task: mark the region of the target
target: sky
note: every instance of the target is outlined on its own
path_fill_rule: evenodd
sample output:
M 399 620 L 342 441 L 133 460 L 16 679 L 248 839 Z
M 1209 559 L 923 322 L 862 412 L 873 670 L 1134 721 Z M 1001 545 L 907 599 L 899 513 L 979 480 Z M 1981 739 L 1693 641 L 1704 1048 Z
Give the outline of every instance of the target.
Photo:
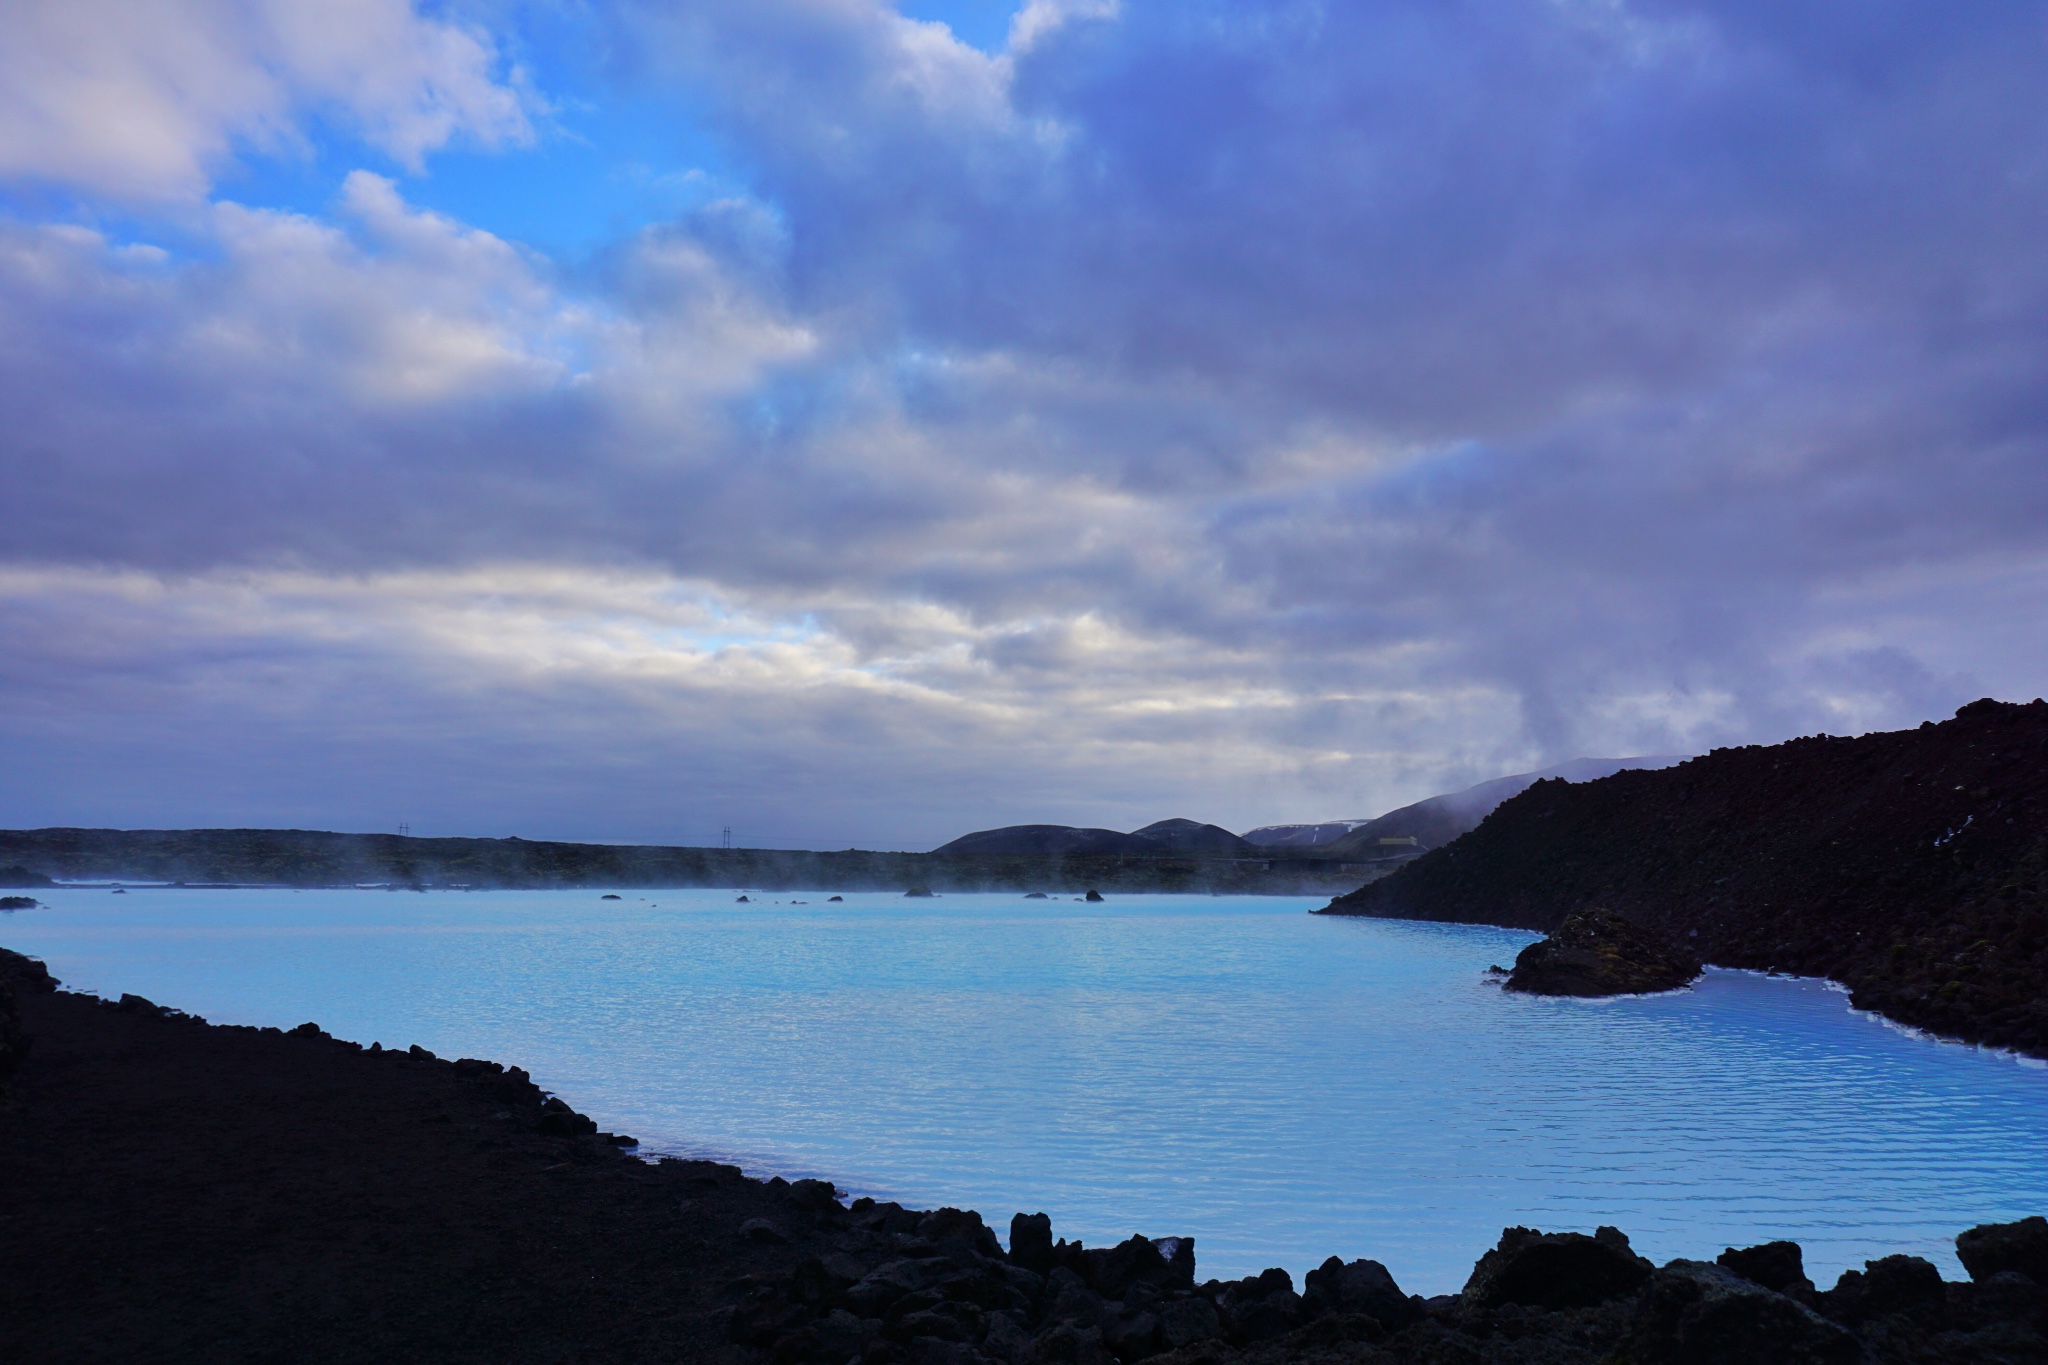
M 1982 694 L 2027 701 L 2048 686 L 2048 12 L 2036 3 L 1869 0 L 1288 0 L 929 0 L 11 0 L 0 57 L 0 826 L 282 826 L 602 840 L 917 849 L 1000 823 L 1134 826 L 1177 815 L 1229 826 L 1372 815 L 1436 792 L 1582 755 L 1664 754 L 1919 724 Z

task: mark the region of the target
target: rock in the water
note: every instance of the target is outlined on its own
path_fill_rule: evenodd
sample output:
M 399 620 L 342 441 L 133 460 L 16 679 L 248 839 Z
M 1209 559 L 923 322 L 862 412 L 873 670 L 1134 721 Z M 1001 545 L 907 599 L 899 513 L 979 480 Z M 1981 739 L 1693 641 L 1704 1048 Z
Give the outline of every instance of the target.
M 1632 1338 L 1624 1347 L 1625 1359 L 1686 1365 L 1741 1361 L 1746 1365 L 1855 1365 L 1862 1351 L 1853 1334 L 1788 1298 L 1721 1266 L 1680 1259 L 1657 1270 L 1649 1281 Z
M 1686 987 L 1701 974 L 1702 962 L 1646 930 L 1605 910 L 1590 908 L 1569 915 L 1549 937 L 1522 950 L 1504 988 L 1532 994 L 1590 997 L 1663 991 Z
M 38 908 L 41 903 L 34 898 L 25 896 L 0 896 L 0 911 L 14 911 Z
M 1616 1229 L 1603 1227 L 1593 1236 L 1576 1233 L 1545 1234 L 1535 1229 L 1505 1228 L 1497 1248 L 1481 1257 L 1463 1292 L 1464 1300 L 1477 1307 L 1490 1308 L 1509 1303 L 1550 1310 L 1596 1305 L 1637 1291 L 1651 1276 L 1653 1264 L 1631 1251 L 1627 1238 Z
M 909 898 L 932 898 L 934 894 L 927 886 L 912 886 L 903 894 Z
M 1973 1280 L 1982 1281 L 2001 1272 L 2012 1271 L 2025 1275 L 2048 1288 L 2048 1218 L 2032 1216 L 2013 1223 L 1980 1225 L 1962 1233 L 1956 1239 L 1957 1255 Z
M 1084 900 L 1093 903 L 1098 903 L 1104 900 L 1101 894 L 1096 890 L 1090 887 L 1085 894 Z

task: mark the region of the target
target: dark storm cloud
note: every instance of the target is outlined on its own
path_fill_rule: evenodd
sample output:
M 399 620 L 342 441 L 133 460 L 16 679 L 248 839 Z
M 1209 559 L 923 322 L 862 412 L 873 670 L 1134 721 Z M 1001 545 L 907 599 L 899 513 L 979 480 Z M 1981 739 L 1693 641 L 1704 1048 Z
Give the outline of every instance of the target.
M 174 575 L 195 604 L 289 568 L 339 581 L 470 574 L 520 565 L 670 578 L 751 618 L 766 672 L 699 685 L 840 762 L 949 782 L 942 756 L 905 766 L 902 716 L 923 716 L 964 771 L 1011 756 L 1020 819 L 1067 775 L 1147 809 L 1190 784 L 1298 792 L 1359 809 L 1539 760 L 1914 722 L 1985 689 L 2032 696 L 2047 665 L 2032 596 L 2048 545 L 2048 90 L 2038 6 L 1512 0 L 1488 4 L 1030 4 L 994 58 L 860 0 L 713 2 L 608 9 L 621 80 L 685 85 L 730 147 L 751 189 L 568 268 L 405 204 L 402 187 L 359 174 L 327 220 L 194 203 L 177 228 L 198 250 L 170 258 L 74 227 L 17 219 L 0 234 L 0 400 L 13 415 L 0 468 L 0 556 L 29 567 Z M 664 724 L 721 772 L 767 760 L 701 740 L 726 700 L 679 711 L 579 653 L 573 695 L 622 700 L 610 746 Z M 414 647 L 468 658 L 459 680 L 389 661 L 393 690 L 511 686 L 505 658 L 463 645 L 456 589 L 438 589 Z M 382 619 L 415 598 L 393 587 L 271 624 L 314 685 L 338 619 Z M 666 609 L 590 590 L 598 606 L 532 605 L 565 641 L 619 618 L 658 638 Z M 480 44 L 463 57 L 479 138 L 517 112 L 477 88 Z M 190 179 L 193 152 L 148 183 Z

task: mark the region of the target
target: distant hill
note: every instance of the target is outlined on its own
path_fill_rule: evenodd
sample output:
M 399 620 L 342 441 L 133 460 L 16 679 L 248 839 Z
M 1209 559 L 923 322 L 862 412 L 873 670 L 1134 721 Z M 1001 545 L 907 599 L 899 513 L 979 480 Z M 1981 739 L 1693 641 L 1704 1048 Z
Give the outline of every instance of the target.
M 1598 906 L 1668 936 L 1712 964 L 1829 977 L 1848 985 L 1855 1005 L 1936 1032 L 2048 1056 L 2048 704 L 2010 705 L 1986 699 L 1961 708 L 1952 721 L 1854 738 L 1815 736 L 1776 745 L 1717 750 L 1664 771 L 1626 772 L 1585 783 L 1540 782 L 1511 798 L 1465 836 L 1332 903 L 1329 913 L 1498 924 L 1549 932 L 1573 911 Z
M 1434 796 L 1370 820 L 1342 820 L 1313 825 L 1270 826 L 1250 831 L 1243 838 L 1253 845 L 1362 861 L 1440 847 L 1474 828 L 1500 804 L 1541 780 L 1558 779 L 1573 783 L 1597 780 L 1619 771 L 1666 768 L 1685 761 L 1682 756 L 1641 756 L 1617 759 L 1576 758 L 1539 771 L 1496 778 L 1453 793 Z M 1382 845 L 1382 839 L 1415 840 L 1415 844 Z
M 967 833 L 932 851 L 939 855 L 978 854 L 1023 854 L 1046 856 L 1077 854 L 1144 854 L 1162 852 L 1165 846 L 1146 837 L 1105 829 L 1043 824 L 1004 827 Z
M 1167 819 L 1144 827 L 1134 832 L 1135 836 L 1154 840 L 1175 853 L 1207 857 L 1257 857 L 1261 851 L 1237 835 L 1221 827 L 1186 819 Z
M 1234 834 L 1215 825 L 1184 819 L 1167 819 L 1128 834 L 1106 829 L 1034 824 L 1004 827 L 965 834 L 933 851 L 935 855 L 991 854 L 1054 857 L 1077 855 L 1256 857 L 1261 852 Z
M 560 843 L 519 839 L 436 838 L 294 830 L 123 830 L 66 828 L 0 831 L 0 885 L 43 887 L 55 882 L 122 880 L 200 886 L 238 885 L 452 887 L 746 887 L 780 889 L 985 891 L 1224 892 L 1235 894 L 1326 894 L 1355 887 L 1364 878 L 1323 860 L 1275 860 L 1260 856 L 1227 831 L 1192 821 L 1165 821 L 1134 834 L 1041 826 L 1052 833 L 1012 842 L 1020 851 L 919 853 L 848 850 L 829 852 Z
M 1362 817 L 1309 824 L 1282 824 L 1259 827 L 1248 831 L 1241 837 L 1257 847 L 1269 849 L 1306 848 L 1333 842 L 1361 826 L 1370 822 L 1368 818 Z

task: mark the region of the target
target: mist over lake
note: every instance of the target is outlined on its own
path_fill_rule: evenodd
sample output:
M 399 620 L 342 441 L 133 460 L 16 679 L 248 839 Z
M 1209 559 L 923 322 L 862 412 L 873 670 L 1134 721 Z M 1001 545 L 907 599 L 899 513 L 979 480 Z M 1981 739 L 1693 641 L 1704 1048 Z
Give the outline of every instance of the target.
M 7 944 L 45 958 L 70 989 L 139 994 L 225 1022 L 289 1027 L 311 1019 L 339 1037 L 514 1063 L 643 1150 L 732 1159 L 754 1174 L 825 1175 L 856 1194 L 980 1209 L 1001 1227 L 1014 1210 L 1050 1212 L 1057 1232 L 1101 1246 L 1131 1233 L 1196 1236 L 1200 1275 L 1230 1277 L 1281 1264 L 1297 1275 L 1329 1254 L 1381 1259 L 1409 1290 L 1451 1292 L 1504 1225 L 1583 1230 L 1614 1223 L 1657 1261 L 1784 1237 L 1802 1242 L 1815 1281 L 1891 1251 L 1922 1254 L 1957 1275 L 1949 1239 L 1970 1224 L 2019 1217 L 2048 1204 L 2048 1070 L 1985 1051 L 1932 1042 L 1856 1012 L 1827 984 L 1712 970 L 1691 992 L 1585 1002 L 1506 996 L 1483 977 L 1534 936 L 1488 927 L 1312 918 L 1310 899 L 1132 896 L 1097 905 L 980 894 L 911 901 L 883 894 L 761 893 L 739 906 L 732 891 L 432 893 L 61 889 L 38 893 L 49 907 L 7 917 Z

